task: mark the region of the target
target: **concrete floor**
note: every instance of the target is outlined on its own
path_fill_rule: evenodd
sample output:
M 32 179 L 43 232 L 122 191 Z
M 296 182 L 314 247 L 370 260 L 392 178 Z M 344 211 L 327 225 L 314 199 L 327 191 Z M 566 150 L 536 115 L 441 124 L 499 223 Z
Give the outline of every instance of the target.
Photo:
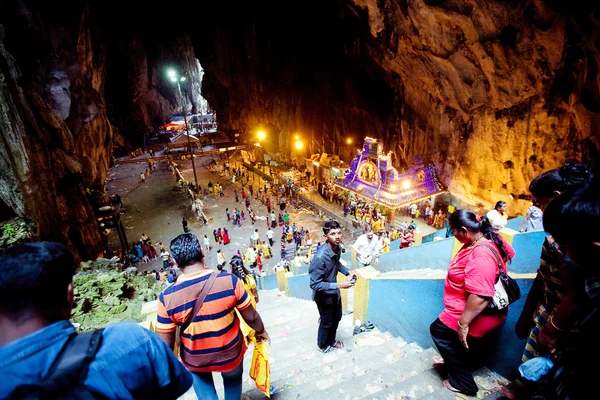
M 247 214 L 239 229 L 226 221 L 225 208 L 231 211 L 237 207 L 247 212 L 243 203 L 236 203 L 233 193 L 234 187 L 229 179 L 211 172 L 205 166 L 213 157 L 207 156 L 194 159 L 200 187 L 206 187 L 209 181 L 223 183 L 225 197 L 210 195 L 203 199 L 206 216 L 212 220 L 207 227 L 202 227 L 191 210 L 191 200 L 184 191 L 179 190 L 175 177 L 168 169 L 167 161 L 157 161 L 157 168 L 143 184 L 138 176 L 148 167 L 145 163 L 118 165 L 110 169 L 107 184 L 109 194 L 120 194 L 126 212 L 122 217 L 129 243 L 139 240 L 142 233 L 146 233 L 158 249 L 158 242 L 163 242 L 167 247 L 172 239 L 183 232 L 181 221 L 184 216 L 188 219 L 190 231 L 200 238 L 207 234 L 214 249 L 206 255 L 206 265 L 216 269 L 216 250 L 220 248 L 228 261 L 240 248 L 242 252 L 249 243 L 249 237 L 257 227 L 261 238 L 266 241 L 266 225 L 267 209 L 258 200 L 252 199 L 251 204 L 257 215 L 256 226 L 252 225 Z M 309 230 L 314 242 L 325 240 L 321 229 L 323 223 L 311 210 L 290 210 L 290 220 Z M 273 258 L 264 261 L 263 271 L 270 273 L 280 258 L 279 240 L 283 229 L 278 226 L 275 230 L 275 245 L 273 249 Z M 229 231 L 231 243 L 225 246 L 215 245 L 212 231 L 225 226 Z M 180 170 L 187 180 L 194 182 L 191 161 L 177 161 Z M 146 263 L 137 263 L 139 271 L 159 269 L 163 266 L 160 258 Z M 116 252 L 120 247 L 116 231 L 110 233 L 111 249 Z M 236 182 L 235 187 L 241 194 L 241 185 Z

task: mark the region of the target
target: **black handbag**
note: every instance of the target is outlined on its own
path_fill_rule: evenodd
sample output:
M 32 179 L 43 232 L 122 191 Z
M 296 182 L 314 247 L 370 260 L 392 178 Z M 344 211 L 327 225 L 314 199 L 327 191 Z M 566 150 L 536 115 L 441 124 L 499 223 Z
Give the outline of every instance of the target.
M 511 304 L 519 300 L 521 296 L 520 289 L 516 281 L 505 273 L 502 268 L 503 266 L 501 258 L 494 247 L 488 244 L 483 244 L 483 246 L 490 248 L 497 261 L 499 271 L 499 275 L 494 286 L 495 292 L 488 305 L 487 308 L 491 310 L 503 310 Z

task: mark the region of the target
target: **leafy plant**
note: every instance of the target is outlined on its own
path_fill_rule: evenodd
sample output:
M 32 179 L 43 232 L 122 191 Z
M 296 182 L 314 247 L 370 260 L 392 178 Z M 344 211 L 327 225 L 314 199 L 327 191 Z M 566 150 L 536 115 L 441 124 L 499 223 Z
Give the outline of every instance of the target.
M 103 259 L 98 259 L 102 261 L 85 262 L 80 265 L 80 270 L 74 277 L 75 296 L 72 321 L 80 324 L 79 330 L 84 331 L 100 328 L 114 322 L 131 321 L 137 322 L 141 321 L 140 312 L 143 304 L 149 301 L 156 300 L 163 287 L 151 276 L 138 273 L 133 267 L 121 272 L 118 264 L 110 263 Z

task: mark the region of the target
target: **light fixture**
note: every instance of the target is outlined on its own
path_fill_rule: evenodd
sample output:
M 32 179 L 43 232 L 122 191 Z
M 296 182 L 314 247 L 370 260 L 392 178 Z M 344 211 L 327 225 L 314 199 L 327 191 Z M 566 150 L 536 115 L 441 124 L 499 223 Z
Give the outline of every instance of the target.
M 402 183 L 402 187 L 405 189 L 406 189 L 410 188 L 411 184 L 410 185 L 410 181 L 406 180 Z
M 296 149 L 301 150 L 303 147 L 303 142 L 299 141 L 298 140 L 295 144 Z
M 348 143 L 346 144 L 350 144 L 348 145 L 352 144 L 352 139 L 350 138 L 348 138 L 346 142 Z
M 295 135 L 294 138 L 295 140 L 299 140 L 299 136 L 297 135 Z
M 261 130 L 262 131 L 258 131 L 257 134 L 259 141 L 260 141 L 264 140 L 266 136 L 265 132 Z

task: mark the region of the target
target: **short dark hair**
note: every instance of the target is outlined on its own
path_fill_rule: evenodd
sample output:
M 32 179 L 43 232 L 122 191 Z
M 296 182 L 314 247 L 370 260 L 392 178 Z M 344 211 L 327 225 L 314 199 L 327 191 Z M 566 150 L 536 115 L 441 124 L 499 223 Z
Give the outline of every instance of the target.
M 487 217 L 478 217 L 474 212 L 467 210 L 461 209 L 453 212 L 449 217 L 448 222 L 451 229 L 455 230 L 459 230 L 463 227 L 472 232 L 477 233 L 481 232 L 485 237 L 493 242 L 499 251 L 501 256 L 504 260 L 508 260 L 508 254 L 505 247 L 505 243 L 502 239 L 499 234 L 496 233 Z
M 592 180 L 593 174 L 585 164 L 575 163 L 567 163 L 559 168 L 546 171 L 534 178 L 529 185 L 529 190 L 533 196 L 548 198 L 553 198 L 557 194 L 554 192 L 562 192 L 568 189 L 569 187 L 582 185 Z
M 596 267 L 598 256 L 600 252 L 594 242 L 600 241 L 600 234 L 597 229 L 600 219 L 600 189 L 596 181 L 583 186 L 573 186 L 551 201 L 545 211 L 543 217 L 543 222 L 545 230 L 550 233 L 559 245 L 570 247 L 577 256 L 577 262 L 586 267 Z
M 67 288 L 74 275 L 76 267 L 72 254 L 63 244 L 51 242 L 31 242 L 10 247 L 0 253 L 0 314 L 18 315 L 22 312 L 28 310 L 51 311 L 58 310 L 68 306 L 67 293 Z
M 507 204 L 505 201 L 499 201 L 495 204 L 494 209 L 497 210 Z
M 171 241 L 170 246 L 171 253 L 179 268 L 182 269 L 190 265 L 203 261 L 204 257 L 201 246 L 197 237 L 191 233 L 185 233 L 177 236 Z
M 328 234 L 329 232 L 330 231 L 334 229 L 341 229 L 341 227 L 338 221 L 329 219 L 325 224 L 324 223 L 323 230 L 324 234 Z

